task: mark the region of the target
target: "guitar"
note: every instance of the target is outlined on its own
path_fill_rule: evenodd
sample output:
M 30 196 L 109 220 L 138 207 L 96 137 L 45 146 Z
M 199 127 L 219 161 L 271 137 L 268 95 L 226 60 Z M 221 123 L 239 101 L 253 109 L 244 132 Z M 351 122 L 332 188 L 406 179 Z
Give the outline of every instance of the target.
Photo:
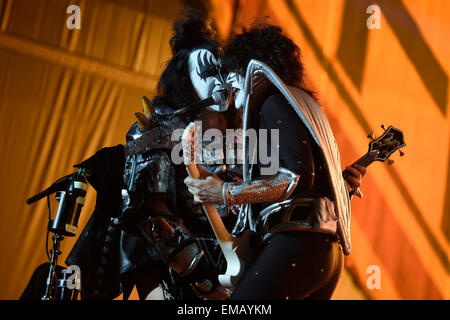
M 219 275 L 218 278 L 222 286 L 230 288 L 234 288 L 248 265 L 252 262 L 256 255 L 260 237 L 253 231 L 246 231 L 237 236 L 231 235 L 227 230 L 215 206 L 206 203 L 202 205 L 218 242 L 220 246 L 227 263 L 227 268 L 225 274 Z M 396 150 L 406 146 L 402 131 L 391 126 L 386 129 L 382 126 L 385 131 L 383 135 L 375 139 L 372 134 L 368 136 L 374 140 L 369 143 L 369 149 L 367 153 L 359 159 L 353 163 L 366 167 L 375 161 L 385 162 Z M 194 160 L 195 157 L 194 138 L 196 128 L 194 123 L 190 123 L 186 128 L 183 134 L 182 139 L 183 155 L 189 176 L 194 179 L 203 179 L 209 176 L 215 176 L 208 173 L 204 170 L 199 170 Z M 353 193 L 362 197 L 358 187 Z M 347 173 L 343 172 L 344 178 Z M 400 151 L 401 156 L 405 155 Z
M 256 249 L 259 243 L 259 236 L 255 232 L 248 230 L 236 236 L 231 235 L 226 228 L 215 206 L 210 204 L 204 203 L 202 206 L 222 251 L 227 264 L 226 272 L 217 277 L 222 286 L 229 288 L 234 288 L 242 275 L 245 269 L 253 259 L 257 253 Z M 186 127 L 182 137 L 182 142 L 184 162 L 186 166 L 189 176 L 194 179 L 203 179 L 209 176 L 218 178 L 204 170 L 200 170 L 194 160 L 195 156 L 195 146 L 193 142 L 196 128 L 193 122 Z
M 392 126 L 385 128 L 383 124 L 381 127 L 385 131 L 382 135 L 376 139 L 375 138 L 373 133 L 370 133 L 367 137 L 373 140 L 369 143 L 369 148 L 368 152 L 352 164 L 352 165 L 356 164 L 364 167 L 368 167 L 371 164 L 376 161 L 385 162 L 387 159 L 390 166 L 394 161 L 389 159 L 389 158 L 394 152 L 406 146 L 403 135 L 402 131 Z M 351 191 L 349 195 L 355 195 L 361 198 L 364 198 L 361 192 L 358 187 L 357 189 Z M 349 175 L 344 169 L 343 175 L 344 179 Z M 400 150 L 400 157 L 405 154 Z

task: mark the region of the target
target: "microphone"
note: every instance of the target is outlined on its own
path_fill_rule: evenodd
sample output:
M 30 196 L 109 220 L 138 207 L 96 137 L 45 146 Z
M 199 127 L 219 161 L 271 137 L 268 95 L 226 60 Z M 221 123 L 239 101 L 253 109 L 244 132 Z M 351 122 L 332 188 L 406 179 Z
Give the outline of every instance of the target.
M 85 201 L 85 197 L 87 190 L 87 182 L 85 177 L 86 173 L 84 168 L 80 168 L 77 172 L 60 178 L 45 190 L 26 200 L 27 204 L 31 204 L 47 196 L 56 192 L 56 199 L 59 203 L 58 209 L 55 219 L 49 221 L 47 230 L 54 233 L 67 236 L 75 236 L 78 229 L 78 221 L 80 213 Z
M 59 179 L 55 182 L 49 187 L 43 191 L 33 196 L 26 200 L 26 203 L 29 205 L 49 195 L 61 190 L 65 189 L 67 185 L 67 181 L 69 180 L 72 175 L 73 174 L 69 174 L 69 175 L 63 177 Z
M 224 90 L 220 90 L 222 91 L 217 91 L 213 93 L 212 93 L 211 97 L 207 98 L 195 103 L 191 104 L 188 108 L 190 112 L 194 111 L 194 112 L 199 110 L 205 107 L 213 105 L 225 106 L 227 102 L 228 91 Z
M 59 204 L 56 216 L 54 220 L 50 221 L 48 228 L 49 231 L 67 236 L 75 236 L 78 229 L 78 221 L 82 207 L 84 206 L 85 198 L 87 191 L 87 185 L 83 169 L 79 169 L 77 173 L 71 175 L 67 180 L 65 190 L 61 190 L 56 193 L 56 198 Z

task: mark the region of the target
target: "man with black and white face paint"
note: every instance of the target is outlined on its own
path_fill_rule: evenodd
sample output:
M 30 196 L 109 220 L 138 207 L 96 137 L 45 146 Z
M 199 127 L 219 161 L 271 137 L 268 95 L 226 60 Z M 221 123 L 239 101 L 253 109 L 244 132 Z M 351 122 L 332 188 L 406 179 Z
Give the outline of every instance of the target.
M 171 157 L 171 151 L 155 148 L 144 162 L 149 164 L 144 169 L 147 176 L 154 177 L 152 181 L 141 180 L 140 188 L 144 189 L 153 183 L 163 187 L 158 189 L 145 190 L 143 197 L 146 205 L 137 207 L 135 211 L 145 206 L 145 211 L 141 215 L 146 217 L 139 222 L 140 230 L 149 243 L 157 248 L 159 258 L 178 276 L 178 283 L 171 283 L 170 294 L 174 297 L 193 298 L 223 299 L 228 297 L 228 293 L 217 282 L 216 262 L 220 253 L 213 241 L 198 241 L 196 235 L 200 232 L 203 239 L 212 239 L 213 235 L 200 205 L 194 203 L 193 198 L 183 183 L 183 179 L 187 174 L 184 164 L 177 164 Z M 219 92 L 223 91 L 226 97 L 227 92 L 219 57 L 221 50 L 214 40 L 205 16 L 192 10 L 188 10 L 183 18 L 174 23 L 174 34 L 170 41 L 173 55 L 162 74 L 157 87 L 158 93 L 152 103 L 155 113 L 173 114 L 174 110 L 187 107 L 187 113 L 179 113 L 177 126 L 194 119 L 201 121 L 204 129 L 217 128 L 225 130 L 226 122 L 222 113 L 228 106 L 228 100 L 224 99 L 225 103 L 194 111 L 191 107 Z M 158 279 L 170 284 L 173 278 L 166 279 L 165 275 L 157 273 Z M 164 124 L 158 123 L 152 130 L 156 132 Z M 153 300 L 155 289 L 147 297 Z M 169 131 L 179 129 L 169 125 Z M 156 209 L 155 200 L 160 201 Z M 149 267 L 149 272 L 156 272 Z M 218 175 L 224 172 L 213 172 Z M 157 112 L 164 108 L 165 112 Z M 157 119 L 157 115 L 153 115 L 153 119 Z M 143 167 L 142 161 L 139 165 Z M 165 159 L 170 161 L 160 161 Z
M 202 100 L 211 97 L 214 92 L 225 91 L 226 95 L 225 82 L 221 73 L 221 65 L 213 54 L 209 51 L 205 49 L 196 49 L 189 56 L 188 62 L 189 68 L 189 75 L 192 85 L 200 100 Z M 228 106 L 228 102 L 223 105 L 214 105 L 207 107 L 211 110 L 219 112 L 225 111 Z

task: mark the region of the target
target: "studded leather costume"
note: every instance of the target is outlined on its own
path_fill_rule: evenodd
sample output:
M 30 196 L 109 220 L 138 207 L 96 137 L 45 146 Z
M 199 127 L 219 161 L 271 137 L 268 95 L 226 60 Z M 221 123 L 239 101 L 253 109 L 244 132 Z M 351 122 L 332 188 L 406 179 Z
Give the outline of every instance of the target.
M 184 164 L 174 165 L 170 158 L 170 145 L 166 148 L 159 145 L 142 153 L 129 153 L 127 148 L 123 146 L 102 149 L 94 156 L 78 165 L 87 169 L 89 181 L 97 191 L 97 201 L 95 210 L 65 263 L 79 265 L 81 269 L 83 299 L 113 299 L 123 291 L 125 298 L 134 286 L 134 274 L 145 272 L 152 275 L 166 289 L 167 297 L 192 299 L 205 298 L 223 299 L 228 296 L 227 292 L 218 285 L 217 273 L 225 267 L 219 248 L 200 204 L 195 204 L 183 181 L 187 175 Z M 236 172 L 232 170 L 225 172 L 223 166 L 205 166 L 204 169 L 219 175 L 224 179 L 231 181 L 235 178 Z M 142 135 L 136 122 L 127 133 L 127 146 Z M 234 217 L 226 209 L 224 205 L 217 207 L 226 224 L 230 226 L 234 223 Z M 170 113 L 170 109 L 154 106 L 158 115 Z M 163 209 L 153 204 L 157 202 L 164 203 Z M 234 177 L 227 176 L 231 173 Z

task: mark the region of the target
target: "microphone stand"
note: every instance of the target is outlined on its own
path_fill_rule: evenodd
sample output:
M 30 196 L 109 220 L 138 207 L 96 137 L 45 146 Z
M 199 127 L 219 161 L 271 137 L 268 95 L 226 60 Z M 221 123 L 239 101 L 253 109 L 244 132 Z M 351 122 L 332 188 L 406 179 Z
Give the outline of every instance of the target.
M 56 192 L 56 200 L 59 201 L 59 204 L 56 216 L 54 220 L 50 220 L 47 228 L 48 232 L 54 233 L 52 238 L 53 242 L 53 246 L 51 252 L 49 271 L 46 282 L 46 288 L 42 300 L 57 300 L 57 279 L 56 269 L 59 255 L 61 255 L 60 247 L 61 241 L 65 238 L 62 236 L 75 236 L 77 231 L 77 225 L 82 206 L 84 205 L 84 197 L 86 194 L 87 186 L 85 177 L 86 173 L 84 168 L 80 168 L 76 173 L 68 175 L 59 179 L 45 190 L 26 200 L 26 204 L 31 204 L 39 200 Z
M 56 233 L 52 238 L 53 242 L 53 247 L 51 251 L 51 255 L 49 273 L 47 277 L 46 284 L 46 288 L 45 293 L 41 300 L 50 300 L 55 298 L 54 293 L 56 290 L 55 286 L 56 274 L 56 269 L 58 257 L 61 253 L 60 249 L 60 242 L 65 238 L 60 234 Z

